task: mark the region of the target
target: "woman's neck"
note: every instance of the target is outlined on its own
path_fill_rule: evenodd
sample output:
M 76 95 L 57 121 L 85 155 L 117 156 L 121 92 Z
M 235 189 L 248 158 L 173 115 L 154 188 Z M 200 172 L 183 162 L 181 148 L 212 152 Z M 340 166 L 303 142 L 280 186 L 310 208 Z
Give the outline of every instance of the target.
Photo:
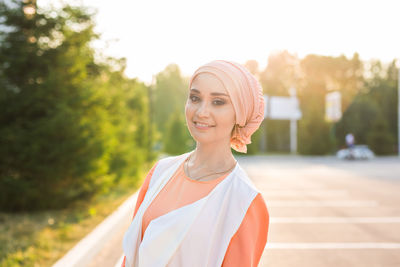
M 196 148 L 193 152 L 188 163 L 190 169 L 190 173 L 197 174 L 201 174 L 207 172 L 209 173 L 214 172 L 218 172 L 226 170 L 233 166 L 236 162 L 231 151 L 230 144 L 223 144 L 221 143 L 217 144 L 213 143 L 205 144 L 198 142 Z

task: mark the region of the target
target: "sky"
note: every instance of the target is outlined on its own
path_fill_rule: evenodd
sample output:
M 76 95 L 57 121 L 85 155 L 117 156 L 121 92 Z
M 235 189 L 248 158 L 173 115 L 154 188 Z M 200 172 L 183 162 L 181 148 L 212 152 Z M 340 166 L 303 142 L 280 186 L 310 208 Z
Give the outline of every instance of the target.
M 201 65 L 216 59 L 232 60 L 243 64 L 248 60 L 257 60 L 261 69 L 266 67 L 270 53 L 286 50 L 300 57 L 310 54 L 333 56 L 343 55 L 350 57 L 357 51 L 362 60 L 379 59 L 385 62 L 400 58 L 400 0 L 337 0 L 333 1 L 317 0 L 249 0 L 243 1 L 231 0 L 94 0 L 38 0 L 38 5 L 42 6 L 62 2 L 75 5 L 80 4 L 97 9 L 96 22 L 96 31 L 102 34 L 101 39 L 93 43 L 94 47 L 102 49 L 106 55 L 117 57 L 125 57 L 127 61 L 126 76 L 136 78 L 148 84 L 154 82 L 154 76 L 171 63 L 178 63 L 183 75 L 189 76 Z

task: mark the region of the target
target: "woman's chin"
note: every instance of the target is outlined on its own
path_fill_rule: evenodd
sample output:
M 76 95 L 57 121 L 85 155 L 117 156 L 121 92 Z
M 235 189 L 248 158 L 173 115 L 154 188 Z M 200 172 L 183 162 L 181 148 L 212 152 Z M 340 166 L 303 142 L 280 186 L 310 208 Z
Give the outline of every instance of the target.
M 210 143 L 215 142 L 216 138 L 211 135 L 209 135 L 202 133 L 196 133 L 195 132 L 191 133 L 191 135 L 194 140 L 199 143 Z
M 230 142 L 230 138 L 223 138 L 209 137 L 198 135 L 192 135 L 193 138 L 197 144 L 198 145 L 203 145 L 201 146 L 207 145 L 211 145 L 214 147 L 218 147 L 222 144 L 225 143 L 229 144 Z

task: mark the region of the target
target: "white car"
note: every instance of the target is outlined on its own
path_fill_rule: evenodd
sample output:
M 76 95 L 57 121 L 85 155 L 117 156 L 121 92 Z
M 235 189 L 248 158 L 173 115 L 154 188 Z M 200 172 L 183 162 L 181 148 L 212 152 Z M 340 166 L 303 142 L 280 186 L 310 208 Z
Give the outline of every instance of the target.
M 365 159 L 365 160 L 374 158 L 375 154 L 369 149 L 367 145 L 355 145 L 354 147 L 350 149 L 351 148 L 342 149 L 337 152 L 336 155 L 339 159 Z

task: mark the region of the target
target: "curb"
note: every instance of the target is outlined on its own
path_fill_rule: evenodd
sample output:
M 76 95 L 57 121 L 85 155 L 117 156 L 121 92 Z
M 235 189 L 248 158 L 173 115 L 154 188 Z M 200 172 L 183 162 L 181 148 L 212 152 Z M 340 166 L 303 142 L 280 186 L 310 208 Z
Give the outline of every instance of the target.
M 138 191 L 131 196 L 112 213 L 87 235 L 82 239 L 60 259 L 52 267 L 80 267 L 88 265 L 107 242 L 108 240 L 112 238 L 114 233 L 121 229 L 131 217 L 138 195 Z

